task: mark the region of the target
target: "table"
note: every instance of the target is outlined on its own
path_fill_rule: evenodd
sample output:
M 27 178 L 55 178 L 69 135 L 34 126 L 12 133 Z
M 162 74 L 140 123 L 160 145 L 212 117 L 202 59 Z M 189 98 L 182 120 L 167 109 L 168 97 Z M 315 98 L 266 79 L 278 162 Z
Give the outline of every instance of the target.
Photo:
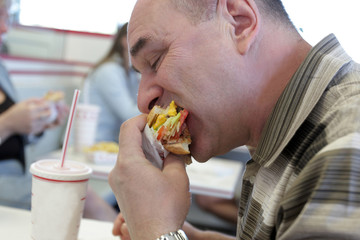
M 192 164 L 186 167 L 190 183 L 190 191 L 195 194 L 214 196 L 229 199 L 233 197 L 235 193 L 236 186 L 241 176 L 244 169 L 244 162 L 231 159 L 213 157 L 205 163 L 199 163 L 194 160 Z M 70 160 L 84 162 L 93 169 L 92 179 L 106 180 L 106 186 L 99 186 L 102 184 L 97 181 L 97 186 L 94 188 L 104 193 L 104 191 L 109 191 L 110 189 L 107 183 L 108 176 L 115 163 L 107 164 L 96 164 L 87 158 L 85 154 L 74 151 L 74 149 L 70 147 L 67 151 L 66 157 Z M 60 159 L 62 153 L 61 149 L 51 153 L 47 156 L 43 158 L 51 158 Z
M 27 210 L 12 208 L 8 207 L 0 206 L 0 239 L 23 240 L 27 240 L 31 239 L 31 212 Z M 112 235 L 112 231 L 113 223 L 109 222 L 104 222 L 87 219 L 82 219 L 79 232 L 78 240 L 119 240 L 120 238 Z

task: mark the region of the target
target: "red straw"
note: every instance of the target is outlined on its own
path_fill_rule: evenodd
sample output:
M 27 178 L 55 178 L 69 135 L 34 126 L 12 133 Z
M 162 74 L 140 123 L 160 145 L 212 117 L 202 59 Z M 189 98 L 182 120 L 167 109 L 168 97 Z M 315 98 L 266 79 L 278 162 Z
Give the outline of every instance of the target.
M 70 132 L 72 124 L 76 109 L 76 107 L 78 100 L 80 92 L 80 91 L 76 89 L 74 93 L 73 99 L 68 120 L 67 127 L 63 144 L 62 154 L 62 158 L 61 167 L 65 166 L 64 165 L 67 148 L 70 134 Z

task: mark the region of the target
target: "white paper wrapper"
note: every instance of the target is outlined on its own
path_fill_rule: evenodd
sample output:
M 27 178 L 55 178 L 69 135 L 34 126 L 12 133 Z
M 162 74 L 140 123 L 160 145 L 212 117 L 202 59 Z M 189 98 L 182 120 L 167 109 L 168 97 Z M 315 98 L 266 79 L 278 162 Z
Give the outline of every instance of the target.
M 58 113 L 58 111 L 56 107 L 56 103 L 53 102 L 49 102 L 50 106 L 51 112 L 50 116 L 46 119 L 46 122 L 50 124 L 51 123 L 56 120 Z
M 153 135 L 151 130 L 147 124 L 146 125 L 142 134 L 142 146 L 144 153 L 146 157 L 152 164 L 160 169 L 162 168 L 163 164 L 162 156 L 164 158 L 170 153 L 166 150 L 165 150 L 161 143 L 156 140 Z

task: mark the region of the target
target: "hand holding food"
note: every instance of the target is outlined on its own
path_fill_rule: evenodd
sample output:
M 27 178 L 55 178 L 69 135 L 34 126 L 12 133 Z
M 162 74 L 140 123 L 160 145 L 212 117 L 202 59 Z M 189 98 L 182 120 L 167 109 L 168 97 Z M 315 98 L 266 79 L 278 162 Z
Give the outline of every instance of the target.
M 118 203 L 127 225 L 132 239 L 155 239 L 165 233 L 181 228 L 186 218 L 190 205 L 189 181 L 185 169 L 183 159 L 185 155 L 181 155 L 169 154 L 164 160 L 164 166 L 160 169 L 153 166 L 145 156 L 142 147 L 142 132 L 147 123 L 145 115 L 141 115 L 127 121 L 121 126 L 119 140 L 119 152 L 116 164 L 109 176 L 109 183 L 117 199 Z M 152 231 L 146 231 L 146 229 L 152 229 Z M 145 200 L 148 204 L 143 204 Z
M 65 104 L 64 98 L 65 94 L 61 91 L 51 91 L 47 92 L 43 98 L 43 99 L 47 101 L 50 106 L 51 111 L 50 115 L 47 119 L 48 127 L 54 127 L 60 125 L 64 123 L 68 115 L 69 111 L 69 106 Z
M 155 162 L 155 166 L 162 167 L 162 162 L 156 154 L 157 152 L 161 159 L 165 158 L 169 152 L 182 155 L 188 155 L 185 159 L 185 164 L 190 164 L 191 162 L 189 147 L 191 143 L 191 137 L 185 121 L 188 115 L 188 111 L 176 105 L 173 100 L 168 107 L 164 109 L 159 106 L 154 106 L 147 117 L 147 124 L 144 129 L 143 134 L 143 146 L 145 154 L 149 159 L 150 161 Z M 153 151 L 153 149 L 157 150 Z
M 45 129 L 47 124 L 44 120 L 43 116 L 49 114 L 49 107 L 44 100 L 32 98 L 15 104 L 2 114 L 3 124 L 8 131 L 7 135 L 11 135 L 15 133 L 20 134 L 37 134 L 41 132 Z
M 51 111 L 50 115 L 47 119 L 47 122 L 50 123 L 54 122 L 57 119 L 58 115 L 58 107 L 57 107 L 64 98 L 64 93 L 61 91 L 48 91 L 43 98 L 44 99 L 49 103 Z

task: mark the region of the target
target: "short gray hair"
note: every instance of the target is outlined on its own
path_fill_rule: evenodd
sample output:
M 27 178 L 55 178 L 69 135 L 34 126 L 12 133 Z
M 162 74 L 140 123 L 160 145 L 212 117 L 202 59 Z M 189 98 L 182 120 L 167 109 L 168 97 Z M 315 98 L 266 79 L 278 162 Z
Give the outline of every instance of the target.
M 171 3 L 175 8 L 186 16 L 187 16 L 190 21 L 195 24 L 207 21 L 211 19 L 215 16 L 218 0 L 170 0 Z
M 209 20 L 210 20 L 215 16 L 218 2 L 218 0 L 170 0 L 171 4 L 178 10 L 186 16 L 187 16 L 190 21 L 195 24 Z M 281 0 L 255 0 L 261 14 L 268 16 L 269 18 L 287 26 L 294 27 L 283 5 Z
M 292 23 L 286 10 L 281 0 L 255 0 L 259 9 L 260 13 L 267 16 L 271 19 L 282 24 L 292 27 L 294 27 L 293 23 Z

